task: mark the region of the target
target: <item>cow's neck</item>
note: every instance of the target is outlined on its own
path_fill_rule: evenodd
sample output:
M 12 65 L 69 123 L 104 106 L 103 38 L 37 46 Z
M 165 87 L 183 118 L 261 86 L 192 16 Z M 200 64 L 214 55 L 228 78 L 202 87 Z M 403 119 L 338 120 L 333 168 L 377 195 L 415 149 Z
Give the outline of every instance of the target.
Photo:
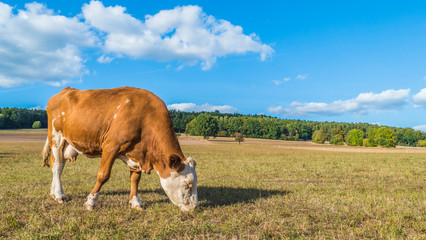
M 157 136 L 153 136 L 148 147 L 147 152 L 148 161 L 152 166 L 157 173 L 163 178 L 167 178 L 170 174 L 170 172 L 175 171 L 179 172 L 183 170 L 183 161 L 185 160 L 175 133 L 172 132 L 167 134 L 158 134 Z M 170 161 L 170 156 L 177 155 L 181 160 L 181 164 L 175 164 L 171 166 Z

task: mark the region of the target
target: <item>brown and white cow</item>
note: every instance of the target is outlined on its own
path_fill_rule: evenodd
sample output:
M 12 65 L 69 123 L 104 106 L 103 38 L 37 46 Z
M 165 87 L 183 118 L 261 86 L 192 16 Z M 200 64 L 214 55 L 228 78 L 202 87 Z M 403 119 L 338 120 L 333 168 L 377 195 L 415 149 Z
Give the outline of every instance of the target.
M 90 90 L 82 91 L 68 87 L 50 99 L 47 106 L 48 122 L 48 135 L 43 152 L 44 164 L 52 167 L 53 176 L 50 195 L 59 202 L 65 201 L 65 196 L 61 182 L 61 176 L 66 160 L 75 161 L 79 153 L 91 157 L 102 156 L 95 186 L 89 195 L 84 207 L 90 210 L 97 205 L 100 190 L 103 184 L 108 181 L 115 159 L 120 159 L 130 168 L 131 176 L 131 187 L 129 200 L 132 208 L 142 209 L 142 204 L 137 194 L 138 186 L 142 173 L 149 173 L 153 169 L 158 173 L 162 187 L 172 202 L 184 211 L 192 210 L 198 205 L 197 184 L 197 178 L 195 170 L 195 161 L 191 158 L 185 158 L 173 129 L 167 108 L 162 100 L 152 93 L 146 90 L 128 87 L 100 90 Z M 48 160 L 50 155 L 50 165 Z

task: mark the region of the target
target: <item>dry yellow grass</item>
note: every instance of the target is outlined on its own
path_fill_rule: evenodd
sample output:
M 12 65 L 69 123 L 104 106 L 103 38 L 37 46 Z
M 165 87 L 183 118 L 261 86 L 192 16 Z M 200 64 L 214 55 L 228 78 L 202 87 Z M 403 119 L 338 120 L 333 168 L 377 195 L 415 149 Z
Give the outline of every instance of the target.
M 194 145 L 182 145 L 185 155 L 197 159 L 200 208 L 192 213 L 183 213 L 168 200 L 160 186 L 159 179 L 155 174 L 143 176 L 140 186 L 140 196 L 144 204 L 144 211 L 130 210 L 127 201 L 130 183 L 128 169 L 119 161 L 114 165 L 112 179 L 102 188 L 99 207 L 93 212 L 86 212 L 83 207 L 86 196 L 94 186 L 99 160 L 80 157 L 76 163 L 66 165 L 63 176 L 63 185 L 69 201 L 63 204 L 56 203 L 48 195 L 51 178 L 51 170 L 41 167 L 41 151 L 43 143 L 14 143 L 0 142 L 0 238 L 98 239 L 155 238 L 161 239 L 182 238 L 242 238 L 257 239 L 272 238 L 357 239 L 364 238 L 387 239 L 426 239 L 425 215 L 426 209 L 426 161 L 424 153 L 326 151 L 298 148 L 298 142 L 289 143 L 294 148 L 281 148 L 274 144 L 260 141 L 252 143 L 248 141 L 240 145 L 217 139 L 212 144 Z

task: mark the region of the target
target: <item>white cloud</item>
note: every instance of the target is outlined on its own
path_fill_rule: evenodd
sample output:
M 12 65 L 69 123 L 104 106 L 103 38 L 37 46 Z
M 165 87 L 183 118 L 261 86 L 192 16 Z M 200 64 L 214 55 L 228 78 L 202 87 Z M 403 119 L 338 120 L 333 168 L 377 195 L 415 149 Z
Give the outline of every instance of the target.
M 6 4 L 0 2 L 0 87 L 12 87 L 31 82 L 44 82 L 53 85 L 58 85 L 79 78 L 87 73 L 82 56 L 80 47 L 92 47 L 96 45 L 97 41 L 97 37 L 90 31 L 88 26 L 80 21 L 77 17 L 69 18 L 56 14 L 45 6 L 36 2 L 25 4 L 25 10 L 18 10 L 17 14 L 12 13 L 13 8 Z
M 107 53 L 114 53 L 118 56 L 128 56 L 136 58 L 147 58 L 161 61 L 180 60 L 186 65 L 194 64 L 194 60 L 201 63 L 203 71 L 210 69 L 219 57 L 223 57 L 230 54 L 244 54 L 248 52 L 260 53 L 262 62 L 275 51 L 270 46 L 261 43 L 256 34 L 244 35 L 242 27 L 233 25 L 227 21 L 216 18 L 203 12 L 200 6 L 188 6 L 176 7 L 170 10 L 163 10 L 152 16 L 148 14 L 143 21 L 135 18 L 125 12 L 126 8 L 120 6 L 106 7 L 99 1 L 92 1 L 88 4 L 84 4 L 82 8 L 84 17 L 87 23 L 105 34 L 103 49 Z
M 183 6 L 168 10 L 163 10 L 152 16 L 147 15 L 143 20 L 136 19 L 126 12 L 126 8 L 120 6 L 106 7 L 99 1 L 93 1 L 82 6 L 82 13 L 74 17 L 67 17 L 55 12 L 44 5 L 36 2 L 26 4 L 24 9 L 15 9 L 10 5 L 0 2 L 0 87 L 13 87 L 32 82 L 42 82 L 55 86 L 59 86 L 82 78 L 88 71 L 85 65 L 84 52 L 87 48 L 102 50 L 102 55 L 96 58 L 99 63 L 109 63 L 116 57 L 144 58 L 162 61 L 177 60 L 181 66 L 192 66 L 200 62 L 203 69 L 207 70 L 211 68 L 218 58 L 233 54 L 245 54 L 249 52 L 258 53 L 263 61 L 275 51 L 270 46 L 263 44 L 255 34 L 246 35 L 240 26 L 236 26 L 225 20 L 217 19 L 204 13 L 200 6 Z
M 100 63 L 109 63 L 115 59 L 112 57 L 107 56 L 103 55 L 101 56 L 96 60 Z
M 291 78 L 289 77 L 285 77 L 281 80 L 272 80 L 273 83 L 278 86 L 285 82 L 289 81 Z
M 215 106 L 207 103 L 202 105 L 197 105 L 193 103 L 178 103 L 174 104 L 171 104 L 166 107 L 170 110 L 175 110 L 189 112 L 213 112 L 217 110 L 222 113 L 234 113 L 238 112 L 238 109 L 229 105 Z
M 296 76 L 296 79 L 303 80 L 307 79 L 308 75 L 309 74 L 300 74 Z
M 273 80 L 272 82 L 276 85 L 278 86 L 282 84 L 282 81 L 278 80 Z
M 285 112 L 285 110 L 282 106 L 278 106 L 276 107 L 269 107 L 267 108 L 267 112 L 274 114 L 281 114 Z
M 414 107 L 415 106 L 417 108 L 426 108 L 426 88 L 424 88 L 420 90 L 420 92 L 413 96 Z
M 46 110 L 46 107 L 37 106 L 35 107 L 28 108 L 31 110 Z
M 414 126 L 413 129 L 423 131 L 421 132 L 426 132 L 426 125 L 417 125 L 419 126 Z
M 293 116 L 302 116 L 312 114 L 325 115 L 329 116 L 336 115 L 341 115 L 345 113 L 362 114 L 367 114 L 373 111 L 382 110 L 387 110 L 399 108 L 407 103 L 407 98 L 409 97 L 410 89 L 404 89 L 396 90 L 390 89 L 379 93 L 361 93 L 355 98 L 347 100 L 338 100 L 331 103 L 312 102 L 308 103 L 304 103 L 294 102 L 290 104 L 290 108 L 283 108 L 282 106 L 272 107 L 268 107 L 268 112 L 275 114 L 283 114 Z

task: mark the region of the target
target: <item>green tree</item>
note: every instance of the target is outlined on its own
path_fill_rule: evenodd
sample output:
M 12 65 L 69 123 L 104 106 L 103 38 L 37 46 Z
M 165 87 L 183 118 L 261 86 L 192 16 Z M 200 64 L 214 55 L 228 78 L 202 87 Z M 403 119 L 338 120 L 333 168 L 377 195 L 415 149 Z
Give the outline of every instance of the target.
M 187 126 L 188 133 L 192 135 L 198 135 L 203 136 L 207 140 L 210 136 L 215 137 L 217 136 L 219 130 L 218 125 L 218 119 L 214 117 L 207 113 L 203 113 L 199 115 L 198 116 L 198 117 L 191 121 Z
M 32 128 L 36 129 L 41 128 L 42 125 L 40 121 L 35 121 L 32 126 Z
M 422 140 L 422 135 L 421 131 L 414 131 L 414 130 L 410 128 L 406 128 L 408 129 L 405 129 L 402 139 L 402 143 L 405 145 L 412 146 L 416 146 L 419 140 Z
M 363 131 L 356 129 L 354 129 L 349 132 L 349 135 L 347 139 L 347 145 L 352 146 L 361 146 L 363 145 L 364 133 Z
M 365 146 L 368 147 L 376 147 L 377 145 L 376 139 L 377 129 L 375 128 L 369 128 L 368 131 L 368 137 L 365 143 Z
M 342 134 L 335 134 L 330 140 L 330 144 L 339 145 L 343 145 L 344 143 L 344 139 Z
M 322 130 L 318 130 L 314 132 L 312 136 L 312 141 L 316 143 L 320 143 L 323 144 L 325 142 L 326 138 L 326 136 Z
M 238 132 L 242 132 L 243 126 L 243 122 L 241 118 L 239 117 L 230 117 L 227 122 L 228 133 L 233 135 L 234 133 Z
M 296 123 L 295 122 L 291 122 L 286 125 L 287 132 L 288 130 L 288 135 L 285 140 L 292 140 L 297 141 L 299 138 L 299 136 Z
M 250 137 L 256 138 L 260 138 L 261 136 L 261 127 L 259 122 L 258 119 L 257 119 L 253 117 L 245 117 L 244 119 L 243 117 L 244 130 L 243 132 L 245 136 Z
M 5 121 L 6 122 L 5 118 L 1 112 L 0 115 L 0 129 L 5 129 L 6 127 Z
M 396 137 L 393 129 L 391 129 L 387 127 L 380 127 L 377 131 L 376 135 L 377 143 L 379 146 L 388 147 L 395 147 L 396 145 Z

